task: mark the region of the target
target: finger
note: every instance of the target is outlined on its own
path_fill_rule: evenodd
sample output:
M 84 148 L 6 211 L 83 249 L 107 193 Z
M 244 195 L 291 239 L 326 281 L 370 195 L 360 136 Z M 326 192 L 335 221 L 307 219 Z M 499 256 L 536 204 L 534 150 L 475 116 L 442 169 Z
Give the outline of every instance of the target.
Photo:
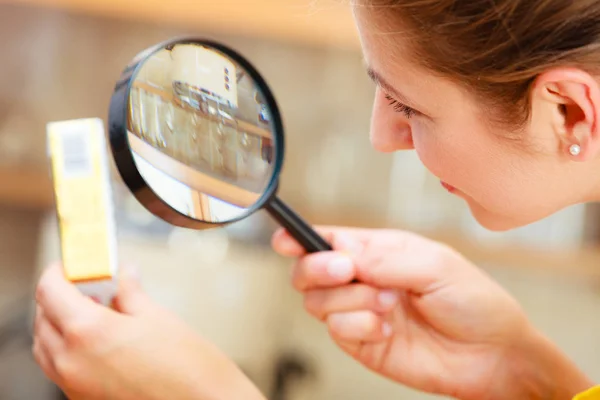
M 151 307 L 154 304 L 144 291 L 141 285 L 139 270 L 131 265 L 123 267 L 119 276 L 119 288 L 113 305 L 116 311 L 131 315 L 138 315 L 143 313 Z
M 337 345 L 344 351 L 353 357 L 357 358 L 361 352 L 365 344 L 359 341 L 348 341 L 336 339 L 336 337 L 332 335 L 332 338 Z
M 418 247 L 403 246 L 400 244 L 396 247 L 388 248 L 372 246 L 354 258 L 355 267 L 358 280 L 366 284 L 384 288 L 395 288 L 422 295 L 440 288 L 455 275 L 457 260 L 452 258 L 449 252 L 439 245 L 432 242 L 420 242 Z
M 377 342 L 385 340 L 391 336 L 393 332 L 391 324 L 386 321 L 384 316 L 380 316 L 370 311 L 355 311 L 353 312 L 330 314 L 327 319 L 328 327 L 331 335 L 336 341 L 343 342 Z
M 65 345 L 62 337 L 58 331 L 44 315 L 43 310 L 38 306 L 35 319 L 35 334 L 36 338 L 43 347 L 43 348 L 47 350 L 52 360 L 57 355 L 63 352 L 65 348 Z
M 276 231 L 272 237 L 271 243 L 274 250 L 281 255 L 288 257 L 299 257 L 306 254 L 306 251 L 302 245 L 294 238 L 285 229 L 281 228 Z M 315 229 L 321 235 L 325 241 L 331 244 L 333 238 L 332 234 Z
M 369 369 L 378 370 L 376 371 L 382 370 L 382 366 L 390 352 L 390 341 L 370 342 L 366 342 L 338 341 L 334 339 L 334 340 L 339 347 Z
M 311 290 L 305 294 L 305 307 L 310 314 L 322 321 L 326 320 L 327 316 L 334 313 L 342 313 L 354 311 L 372 311 L 378 314 L 387 313 L 393 310 L 398 303 L 400 295 L 395 291 L 380 290 L 366 285 L 350 285 L 329 289 L 323 289 Z
M 33 343 L 32 352 L 34 359 L 46 376 L 47 378 L 56 383 L 59 384 L 59 378 L 49 353 L 43 346 L 37 338 L 35 338 Z
M 394 230 L 379 230 L 327 227 L 316 229 L 333 243 L 333 248 L 339 252 L 350 253 L 354 260 L 357 271 L 356 280 L 375 286 L 387 288 L 395 287 L 421 294 L 441 287 L 453 274 L 452 264 L 457 262 L 458 257 L 452 257 L 453 252 L 440 244 L 409 232 Z M 283 254 L 297 256 L 305 253 L 290 235 L 283 230 L 279 230 L 274 236 L 273 243 L 275 250 Z M 306 281 L 301 280 L 297 283 L 304 291 L 308 286 Z M 312 256 L 304 256 L 301 261 Z
M 349 256 L 342 253 L 332 252 L 322 252 L 309 255 L 301 258 L 295 266 L 292 273 L 292 281 L 293 285 L 297 290 L 302 291 L 319 288 L 331 287 L 349 283 L 356 277 L 356 270 L 353 259 Z
M 39 282 L 36 293 L 36 299 L 38 304 L 51 324 L 57 328 L 62 333 L 66 324 L 79 316 L 93 317 L 95 314 L 103 312 L 104 308 L 85 296 L 70 282 L 66 280 L 62 268 L 60 264 L 55 264 L 45 270 Z
M 340 227 L 316 227 L 315 230 L 336 250 L 347 251 L 351 253 L 355 253 L 359 251 L 362 246 L 364 241 L 368 239 L 373 232 L 372 230 Z M 282 228 L 276 231 L 272 238 L 272 246 L 277 253 L 287 257 L 299 257 L 306 254 L 306 250 L 298 242 L 294 237 L 289 234 L 286 230 Z

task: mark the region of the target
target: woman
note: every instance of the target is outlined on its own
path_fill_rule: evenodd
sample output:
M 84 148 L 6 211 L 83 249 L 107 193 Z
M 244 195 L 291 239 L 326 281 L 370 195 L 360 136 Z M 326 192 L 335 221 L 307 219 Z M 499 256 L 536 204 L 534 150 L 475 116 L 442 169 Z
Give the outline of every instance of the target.
M 372 146 L 381 151 L 416 150 L 424 165 L 440 179 L 449 192 L 464 199 L 481 225 L 493 230 L 506 230 L 532 223 L 572 204 L 600 200 L 600 86 L 597 79 L 600 66 L 600 0 L 395 0 L 363 0 L 353 8 L 369 73 L 377 85 L 371 133 Z M 462 399 L 600 399 L 587 377 L 529 323 L 515 300 L 480 270 L 446 246 L 402 231 L 322 228 L 336 251 L 308 255 L 284 232 L 276 233 L 272 246 L 283 255 L 299 258 L 292 282 L 305 297 L 307 311 L 328 325 L 332 338 L 346 352 L 373 371 L 415 389 Z M 39 284 L 35 355 L 45 372 L 74 399 L 261 399 L 261 395 L 229 360 L 148 299 L 130 278 L 124 278 L 114 313 L 82 297 L 54 267 L 46 273 Z M 356 277 L 362 284 L 349 284 Z

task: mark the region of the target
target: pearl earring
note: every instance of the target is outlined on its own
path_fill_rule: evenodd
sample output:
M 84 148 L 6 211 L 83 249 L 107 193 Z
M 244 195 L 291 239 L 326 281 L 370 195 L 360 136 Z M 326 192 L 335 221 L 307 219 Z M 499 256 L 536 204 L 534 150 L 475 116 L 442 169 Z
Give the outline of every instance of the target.
M 569 147 L 569 151 L 572 156 L 577 156 L 579 155 L 581 151 L 581 147 L 577 144 L 574 144 Z

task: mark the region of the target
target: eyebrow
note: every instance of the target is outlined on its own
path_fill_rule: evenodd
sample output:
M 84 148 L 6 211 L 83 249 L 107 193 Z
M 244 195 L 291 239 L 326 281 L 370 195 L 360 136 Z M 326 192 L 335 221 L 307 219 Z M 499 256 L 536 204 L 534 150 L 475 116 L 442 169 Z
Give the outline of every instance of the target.
M 367 74 L 372 81 L 386 92 L 393 96 L 395 99 L 409 107 L 414 108 L 416 112 L 422 113 L 418 109 L 418 107 L 413 107 L 413 104 L 408 98 L 398 91 L 390 84 L 377 72 L 371 67 L 366 67 Z

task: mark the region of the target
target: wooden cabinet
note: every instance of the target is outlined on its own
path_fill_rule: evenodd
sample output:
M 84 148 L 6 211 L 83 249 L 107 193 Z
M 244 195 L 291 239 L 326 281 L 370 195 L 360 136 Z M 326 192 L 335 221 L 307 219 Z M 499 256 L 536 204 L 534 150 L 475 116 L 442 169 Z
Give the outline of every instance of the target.
M 411 190 L 404 171 L 422 167 L 416 161 L 407 164 L 392 175 L 393 159 L 371 151 L 368 136 L 373 87 L 365 73 L 358 48 L 348 51 L 338 46 L 325 48 L 331 38 L 317 39 L 325 31 L 317 29 L 334 29 L 339 23 L 350 47 L 354 29 L 344 15 L 345 5 L 337 0 L 337 9 L 326 0 L 318 0 L 314 14 L 309 13 L 310 0 L 260 0 L 256 2 L 198 2 L 142 0 L 123 1 L 27 0 L 11 2 L 0 0 L 0 30 L 4 59 L 0 81 L 0 205 L 52 210 L 53 198 L 45 147 L 45 128 L 49 121 L 96 117 L 106 120 L 113 87 L 123 68 L 139 51 L 158 42 L 189 32 L 208 33 L 246 55 L 269 81 L 281 108 L 286 128 L 286 160 L 281 182 L 281 197 L 312 223 L 402 228 L 420 231 L 424 227 L 408 227 L 390 217 L 394 210 L 390 203 L 411 195 Z M 494 260 L 506 266 L 537 265 L 541 268 L 559 270 L 563 273 L 597 277 L 599 252 L 536 250 L 526 247 L 517 250 L 514 245 L 490 246 L 455 224 L 442 233 L 437 226 L 430 234 L 456 247 L 475 262 Z M 440 194 L 426 192 L 438 204 L 449 201 Z M 393 184 L 402 189 L 396 198 L 389 193 Z M 420 206 L 413 202 L 400 206 L 408 210 Z M 77 16 L 55 10 L 50 7 L 81 13 Z M 209 22 L 211 18 L 220 20 L 220 28 Z M 339 12 L 339 19 L 324 17 Z M 187 17 L 182 9 L 198 15 Z M 149 24 L 153 14 L 157 24 Z M 122 18 L 99 18 L 98 15 Z M 257 20 L 267 25 L 258 27 Z
M 54 204 L 54 200 L 50 178 L 47 172 L 41 168 L 20 166 L 5 166 L 0 168 L 0 206 L 11 206 L 26 209 L 50 209 Z
M 321 45 L 333 45 L 354 48 L 358 46 L 354 23 L 348 2 L 333 0 L 223 0 L 219 1 L 203 0 L 94 0 L 0 0 L 0 3 L 15 3 L 46 7 L 93 15 L 150 22 L 179 29 L 199 29 L 232 36 L 254 36 L 272 39 Z
M 357 49 L 358 43 L 349 7 L 345 3 L 333 0 L 322 0 L 314 4 L 308 0 L 206 1 L 174 0 L 166 2 L 161 0 L 0 0 L 0 32 L 7 42 L 3 49 L 5 57 L 0 85 L 0 137 L 25 148 L 20 160 L 5 162 L 9 157 L 4 153 L 0 165 L 0 204 L 47 209 L 53 205 L 50 179 L 44 157 L 45 124 L 50 121 L 92 116 L 104 118 L 113 84 L 121 69 L 136 52 L 150 45 L 185 32 L 210 32 L 211 36 L 238 38 L 263 38 L 275 43 L 307 44 L 311 46 L 332 46 Z M 27 123 L 16 128 L 9 123 L 15 112 L 22 114 Z M 1 140 L 0 145 L 9 153 L 5 140 Z

